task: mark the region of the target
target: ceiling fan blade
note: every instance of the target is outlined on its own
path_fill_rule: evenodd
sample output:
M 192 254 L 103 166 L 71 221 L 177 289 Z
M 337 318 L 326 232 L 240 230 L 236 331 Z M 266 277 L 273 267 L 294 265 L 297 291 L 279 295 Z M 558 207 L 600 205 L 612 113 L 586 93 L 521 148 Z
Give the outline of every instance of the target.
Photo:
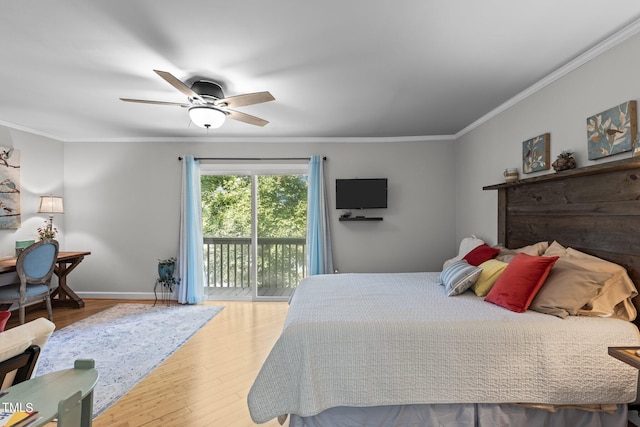
M 232 110 L 226 109 L 225 112 L 228 113 L 228 117 L 232 119 L 240 121 L 253 125 L 260 126 L 264 126 L 270 122 L 263 119 L 247 114 Z
M 224 103 L 229 107 L 234 108 L 242 106 L 251 105 L 276 100 L 267 90 L 263 92 L 259 92 L 240 95 L 223 98 L 216 101 L 215 104 L 220 104 Z
M 189 107 L 189 104 L 180 103 L 172 102 L 157 101 L 147 100 L 134 99 L 126 98 L 121 98 L 119 99 L 126 102 L 141 103 L 159 105 L 177 106 L 184 107 Z
M 165 71 L 153 70 L 166 81 L 188 97 L 200 100 L 204 102 L 200 95 L 195 92 L 189 87 L 170 73 Z

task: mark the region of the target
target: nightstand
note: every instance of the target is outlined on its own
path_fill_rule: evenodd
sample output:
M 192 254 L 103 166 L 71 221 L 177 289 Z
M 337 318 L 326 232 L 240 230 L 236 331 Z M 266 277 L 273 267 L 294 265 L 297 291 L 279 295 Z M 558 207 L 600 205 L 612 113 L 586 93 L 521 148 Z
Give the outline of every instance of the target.
M 637 369 L 640 369 L 640 356 L 638 356 L 636 352 L 640 350 L 640 346 L 632 346 L 630 347 L 608 347 L 608 354 L 613 357 Z M 629 410 L 633 410 L 638 411 L 640 408 L 638 405 L 628 405 Z M 628 426 L 635 426 L 637 425 L 630 420 L 633 418 L 630 418 Z
M 626 363 L 640 370 L 640 357 L 636 353 L 640 348 L 640 346 L 634 346 L 632 347 L 608 347 L 608 354 L 613 357 Z

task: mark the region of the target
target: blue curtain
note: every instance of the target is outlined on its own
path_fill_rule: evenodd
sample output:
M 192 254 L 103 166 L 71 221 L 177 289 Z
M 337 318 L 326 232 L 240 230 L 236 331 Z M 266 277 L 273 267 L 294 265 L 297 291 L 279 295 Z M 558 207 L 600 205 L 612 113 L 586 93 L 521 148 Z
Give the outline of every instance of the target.
M 333 266 L 330 235 L 328 210 L 326 200 L 326 192 L 324 182 L 324 162 L 322 156 L 314 155 L 310 157 L 309 168 L 308 197 L 307 230 L 307 244 L 308 252 L 307 261 L 308 275 L 313 275 L 333 273 Z
M 180 231 L 180 243 L 178 263 L 178 275 L 181 283 L 178 287 L 178 302 L 182 304 L 196 304 L 204 301 L 203 241 L 201 211 L 201 193 L 199 164 L 192 155 L 183 156 L 182 175 L 182 185 Z

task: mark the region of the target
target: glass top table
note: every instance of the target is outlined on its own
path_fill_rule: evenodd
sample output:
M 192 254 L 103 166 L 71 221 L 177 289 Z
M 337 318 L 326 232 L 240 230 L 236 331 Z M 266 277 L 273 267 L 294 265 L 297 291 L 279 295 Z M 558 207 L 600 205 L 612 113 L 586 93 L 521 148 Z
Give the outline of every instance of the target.
M 0 410 L 8 410 L 12 408 L 19 410 L 31 410 L 38 411 L 38 420 L 28 426 L 35 427 L 42 426 L 57 418 L 59 426 L 73 426 L 90 427 L 92 423 L 93 401 L 93 390 L 100 376 L 95 368 L 95 362 L 90 359 L 75 360 L 74 368 L 58 371 L 36 377 L 13 386 L 6 389 L 7 394 L 0 398 Z

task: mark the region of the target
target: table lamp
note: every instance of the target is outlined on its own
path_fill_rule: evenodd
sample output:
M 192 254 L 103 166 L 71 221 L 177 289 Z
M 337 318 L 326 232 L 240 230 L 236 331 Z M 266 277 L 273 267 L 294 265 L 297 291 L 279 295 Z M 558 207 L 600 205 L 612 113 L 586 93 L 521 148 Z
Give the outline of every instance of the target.
M 48 229 L 51 230 L 53 229 L 53 214 L 64 214 L 63 198 L 59 196 L 47 195 L 49 196 L 40 196 L 40 204 L 39 208 L 38 213 L 49 213 L 49 220 Z

